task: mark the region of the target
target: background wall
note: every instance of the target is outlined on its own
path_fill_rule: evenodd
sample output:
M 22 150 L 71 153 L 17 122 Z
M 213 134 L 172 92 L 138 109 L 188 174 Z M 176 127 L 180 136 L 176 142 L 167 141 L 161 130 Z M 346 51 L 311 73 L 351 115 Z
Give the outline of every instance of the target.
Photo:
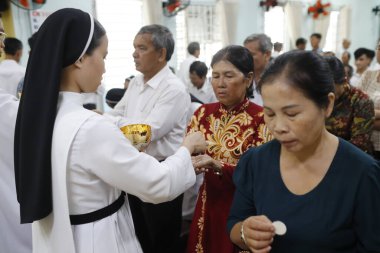
M 23 56 L 21 62 L 22 65 L 26 66 L 28 57 L 29 47 L 27 41 L 30 36 L 31 36 L 32 32 L 30 15 L 29 13 L 30 11 L 22 9 L 10 3 L 11 7 L 15 36 L 23 42 L 24 46 L 24 51 Z M 45 5 L 40 9 L 42 10 L 50 12 L 63 8 L 68 7 L 76 8 L 92 13 L 94 8 L 92 0 L 67 0 L 63 1 L 59 0 L 47 0 Z M 7 27 L 4 28 L 7 29 Z

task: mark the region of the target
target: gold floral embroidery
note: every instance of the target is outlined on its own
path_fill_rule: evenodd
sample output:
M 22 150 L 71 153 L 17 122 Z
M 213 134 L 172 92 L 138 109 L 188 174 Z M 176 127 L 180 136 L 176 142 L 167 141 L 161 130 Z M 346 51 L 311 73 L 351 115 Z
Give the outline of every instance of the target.
M 240 126 L 244 125 L 248 125 L 252 124 L 253 118 L 245 111 L 236 115 L 223 115 L 218 119 L 213 116 L 215 115 L 210 115 L 207 121 L 210 123 L 209 130 L 211 133 L 206 134 L 206 138 L 209 142 L 208 151 L 214 159 L 232 164 L 236 164 L 242 153 L 247 149 L 247 145 L 250 146 L 253 144 L 247 144 L 247 139 L 252 136 L 255 132 L 253 128 L 248 128 L 243 131 Z M 204 129 L 203 125 L 200 126 Z
M 206 202 L 207 198 L 206 189 L 206 182 L 204 182 L 204 187 L 201 194 L 202 206 L 201 211 L 201 215 L 199 219 L 198 218 L 198 223 L 197 223 L 199 231 L 198 234 L 198 241 L 196 245 L 195 252 L 198 253 L 202 253 L 204 252 L 202 242 L 204 226 L 205 216 Z

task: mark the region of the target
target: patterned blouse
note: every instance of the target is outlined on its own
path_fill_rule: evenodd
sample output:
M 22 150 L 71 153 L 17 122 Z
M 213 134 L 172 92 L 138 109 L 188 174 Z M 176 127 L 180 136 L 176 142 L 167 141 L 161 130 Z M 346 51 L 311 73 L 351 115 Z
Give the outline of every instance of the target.
M 374 107 L 376 110 L 380 110 L 380 84 L 378 81 L 379 71 L 366 71 L 363 75 L 357 87 L 366 93 L 367 93 L 374 103 Z M 380 131 L 376 130 L 373 130 L 372 133 L 371 139 L 374 146 L 374 150 L 376 151 L 380 151 Z
M 335 102 L 333 111 L 331 115 L 326 121 L 326 127 L 329 132 L 350 142 L 369 154 L 373 152 L 373 145 L 371 141 L 371 137 L 374 121 L 374 104 L 367 94 L 357 88 L 347 85 L 345 85 L 343 93 Z
M 188 132 L 201 131 L 209 143 L 206 153 L 216 160 L 221 161 L 223 174 L 218 176 L 211 171 L 204 173 L 204 181 L 199 191 L 198 197 L 189 236 L 187 252 L 190 253 L 214 252 L 223 253 L 231 253 L 237 250 L 235 246 L 231 243 L 226 230 L 226 224 L 235 188 L 232 179 L 232 175 L 236 165 L 241 155 L 252 146 L 258 146 L 272 138 L 264 124 L 262 108 L 246 99 L 242 103 L 236 106 L 233 110 L 229 111 L 220 103 L 214 103 L 202 105 L 194 114 L 188 128 Z

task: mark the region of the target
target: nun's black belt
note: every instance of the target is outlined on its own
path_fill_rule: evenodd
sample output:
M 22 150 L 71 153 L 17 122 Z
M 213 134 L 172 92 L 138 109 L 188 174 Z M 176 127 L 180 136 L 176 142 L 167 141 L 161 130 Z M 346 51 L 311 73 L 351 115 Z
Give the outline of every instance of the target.
M 71 226 L 72 225 L 78 225 L 95 222 L 95 221 L 100 220 L 109 216 L 116 212 L 121 208 L 125 201 L 125 192 L 122 192 L 118 199 L 111 204 L 105 207 L 95 211 L 89 213 L 76 215 L 70 215 Z

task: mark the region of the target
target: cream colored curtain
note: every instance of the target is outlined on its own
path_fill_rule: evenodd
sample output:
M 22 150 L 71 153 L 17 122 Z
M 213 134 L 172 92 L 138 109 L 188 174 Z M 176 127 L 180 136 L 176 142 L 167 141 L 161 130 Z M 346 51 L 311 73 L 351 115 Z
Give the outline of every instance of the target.
M 336 48 L 340 49 L 343 39 L 351 39 L 351 28 L 350 30 L 351 24 L 351 7 L 347 5 L 344 5 L 340 10 L 338 19 L 337 32 L 338 32 L 337 37 L 337 43 Z
M 284 8 L 286 29 L 289 36 L 290 42 L 290 49 L 294 49 L 295 47 L 295 42 L 300 36 L 301 38 L 303 33 L 304 19 L 304 15 L 301 14 L 304 12 L 304 4 L 301 2 L 287 2 Z
M 330 21 L 330 14 L 329 14 L 325 16 L 321 15 L 319 15 L 318 19 L 315 19 L 314 22 L 314 33 L 319 33 L 323 36 L 322 37 L 320 44 L 320 48 L 324 48 L 326 42 L 327 32 L 329 27 Z

